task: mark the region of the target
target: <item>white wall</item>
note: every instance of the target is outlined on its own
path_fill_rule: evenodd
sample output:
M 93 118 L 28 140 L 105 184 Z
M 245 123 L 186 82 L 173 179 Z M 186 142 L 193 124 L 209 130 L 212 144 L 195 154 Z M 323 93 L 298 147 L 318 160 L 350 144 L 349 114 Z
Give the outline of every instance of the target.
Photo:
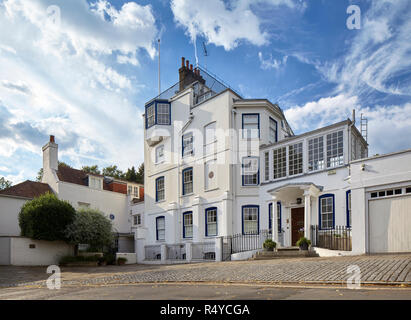
M 56 264 L 58 264 L 61 257 L 74 254 L 74 246 L 61 241 L 48 241 L 32 240 L 28 238 L 20 237 L 10 237 L 11 241 L 10 245 L 11 251 L 11 265 L 22 266 L 46 266 Z M 31 243 L 35 245 L 35 248 L 30 248 Z
M 0 236 L 20 236 L 20 229 L 18 221 L 18 216 L 21 208 L 28 199 L 13 197 L 12 196 L 0 195 Z

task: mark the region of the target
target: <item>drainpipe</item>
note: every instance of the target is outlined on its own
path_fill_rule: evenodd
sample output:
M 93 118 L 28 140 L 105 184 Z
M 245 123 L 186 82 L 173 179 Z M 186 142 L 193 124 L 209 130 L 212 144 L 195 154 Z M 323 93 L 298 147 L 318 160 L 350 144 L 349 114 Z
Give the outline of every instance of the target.
M 234 221 L 233 212 L 235 212 L 234 207 L 236 203 L 236 175 L 236 170 L 237 166 L 236 166 L 238 158 L 238 154 L 236 153 L 235 155 L 235 159 L 236 160 L 232 159 L 231 170 L 231 187 L 230 185 L 232 201 L 231 224 L 231 232 L 233 235 L 234 225 Z M 232 124 L 233 132 L 236 128 L 235 123 L 235 117 L 237 113 L 235 109 L 233 107 L 232 112 Z M 237 134 L 237 141 L 233 136 L 232 146 L 238 142 L 238 133 L 239 132 L 235 131 Z M 235 149 L 238 153 L 238 146 L 237 145 Z

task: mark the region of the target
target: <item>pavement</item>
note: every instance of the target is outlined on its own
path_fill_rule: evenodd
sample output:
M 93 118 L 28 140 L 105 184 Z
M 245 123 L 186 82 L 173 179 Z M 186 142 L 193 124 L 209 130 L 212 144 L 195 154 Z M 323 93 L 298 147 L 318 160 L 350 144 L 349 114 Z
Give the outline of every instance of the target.
M 361 284 L 385 284 L 411 286 L 411 254 L 397 254 L 395 255 L 372 255 L 337 257 L 319 258 L 299 258 L 264 260 L 217 262 L 171 265 L 137 265 L 93 267 L 61 268 L 62 281 L 67 284 L 117 284 L 163 282 L 210 282 L 233 283 L 304 283 L 308 284 L 325 283 L 345 284 L 348 278 L 353 276 L 353 273 L 348 273 L 347 268 L 354 265 L 360 273 Z M 17 286 L 23 286 L 29 284 L 40 284 L 45 285 L 45 281 L 50 275 L 46 273 L 46 267 L 26 267 L 0 266 L 0 287 Z

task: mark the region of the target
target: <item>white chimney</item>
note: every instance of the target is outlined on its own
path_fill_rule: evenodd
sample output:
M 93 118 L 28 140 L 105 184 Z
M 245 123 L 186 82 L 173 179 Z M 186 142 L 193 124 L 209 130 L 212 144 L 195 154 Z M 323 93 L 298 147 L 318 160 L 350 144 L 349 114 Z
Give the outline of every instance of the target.
M 55 137 L 52 135 L 50 135 L 50 141 L 42 148 L 43 154 L 43 171 L 49 171 L 51 169 L 57 170 L 58 168 L 58 146 L 55 142 Z

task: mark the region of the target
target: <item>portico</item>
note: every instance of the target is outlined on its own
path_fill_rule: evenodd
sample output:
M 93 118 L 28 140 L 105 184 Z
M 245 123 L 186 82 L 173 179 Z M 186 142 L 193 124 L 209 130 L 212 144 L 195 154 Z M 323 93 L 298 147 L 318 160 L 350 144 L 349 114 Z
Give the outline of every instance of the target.
M 310 228 L 312 223 L 313 211 L 313 203 L 318 202 L 318 197 L 323 188 L 323 187 L 310 182 L 306 182 L 302 183 L 288 183 L 278 187 L 266 191 L 272 196 L 272 203 L 273 213 L 271 218 L 272 220 L 272 233 L 273 241 L 280 244 L 279 232 L 284 232 L 284 246 L 295 246 L 296 242 L 303 233 L 306 238 L 311 239 Z M 281 209 L 282 218 L 278 220 L 279 208 Z M 278 226 L 279 221 L 283 221 L 281 228 Z M 281 206 L 277 206 L 277 203 L 281 203 Z

